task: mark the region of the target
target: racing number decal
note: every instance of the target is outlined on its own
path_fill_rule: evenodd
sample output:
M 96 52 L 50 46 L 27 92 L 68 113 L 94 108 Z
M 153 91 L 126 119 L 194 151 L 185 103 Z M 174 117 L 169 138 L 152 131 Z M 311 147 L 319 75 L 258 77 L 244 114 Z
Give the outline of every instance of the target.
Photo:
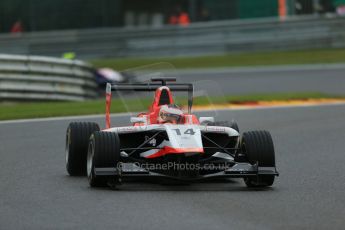
M 195 131 L 191 128 L 192 129 L 187 129 L 184 133 L 184 134 L 189 135 L 194 135 L 195 133 Z M 180 129 L 172 129 L 175 130 L 177 135 L 181 136 L 181 132 Z
M 177 135 L 181 135 L 181 131 L 178 129 L 172 129 L 175 130 Z
M 185 134 L 194 135 L 195 133 L 193 129 L 188 129 L 183 133 Z

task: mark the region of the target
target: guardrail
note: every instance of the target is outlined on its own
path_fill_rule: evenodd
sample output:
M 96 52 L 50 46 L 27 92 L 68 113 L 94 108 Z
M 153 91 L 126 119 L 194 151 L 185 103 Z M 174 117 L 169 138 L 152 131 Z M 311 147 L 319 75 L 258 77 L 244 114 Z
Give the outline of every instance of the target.
M 25 100 L 30 101 L 79 101 L 97 97 L 97 88 L 94 77 L 92 73 L 92 67 L 82 61 L 72 60 L 67 60 L 55 58 L 34 56 L 6 55 L 0 55 L 0 101 L 9 101 L 16 100 L 21 101 Z
M 345 24 L 345 17 L 322 18 L 315 16 L 290 18 L 285 21 L 280 21 L 276 18 L 264 19 L 221 21 L 216 22 L 194 23 L 187 27 L 173 26 L 167 26 L 160 28 L 141 27 L 131 28 L 111 28 L 79 30 L 27 33 L 20 35 L 0 35 L 0 51 L 15 54 L 29 54 L 51 56 L 60 56 L 65 52 L 75 52 L 79 58 L 89 59 L 102 57 L 175 56 L 222 54 L 236 52 L 277 50 L 289 50 L 319 48 L 332 48 L 345 47 Z

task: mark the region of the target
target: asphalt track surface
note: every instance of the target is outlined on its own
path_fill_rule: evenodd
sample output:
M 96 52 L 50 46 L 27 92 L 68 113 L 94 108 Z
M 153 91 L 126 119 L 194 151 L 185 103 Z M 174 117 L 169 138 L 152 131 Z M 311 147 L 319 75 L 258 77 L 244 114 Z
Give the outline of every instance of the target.
M 303 66 L 279 67 L 259 67 L 255 68 L 251 67 L 214 70 L 205 70 L 179 71 L 166 74 L 166 76 L 176 77 L 179 82 L 193 82 L 197 91 L 204 91 L 205 94 L 216 95 L 267 93 L 296 92 L 320 92 L 324 93 L 344 95 L 345 89 L 345 65 L 307 65 Z
M 344 149 L 345 131 L 345 105 L 296 108 L 283 108 L 233 111 L 220 111 L 216 114 L 220 120 L 235 118 L 238 122 L 242 131 L 256 129 L 267 129 L 272 133 L 275 143 L 277 164 L 280 175 L 272 188 L 261 190 L 247 189 L 240 179 L 226 180 L 189 185 L 177 186 L 138 182 L 124 184 L 119 190 L 103 189 L 91 189 L 88 185 L 86 178 L 68 176 L 65 170 L 64 153 L 65 131 L 70 120 L 47 121 L 0 124 L 0 229 L 219 229 L 344 229 L 345 221 L 345 179 L 344 170 L 345 154 Z M 118 125 L 128 122 L 128 117 L 115 117 L 113 124 Z M 104 125 L 103 119 L 91 119 Z

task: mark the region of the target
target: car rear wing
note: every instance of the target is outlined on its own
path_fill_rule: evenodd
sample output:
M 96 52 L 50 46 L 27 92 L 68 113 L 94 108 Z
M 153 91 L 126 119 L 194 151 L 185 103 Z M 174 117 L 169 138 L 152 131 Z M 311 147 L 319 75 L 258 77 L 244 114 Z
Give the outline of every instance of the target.
M 155 91 L 159 88 L 163 86 L 167 86 L 171 91 L 184 92 L 188 92 L 188 112 L 190 115 L 192 109 L 193 101 L 193 93 L 194 89 L 193 84 L 189 83 L 171 83 L 167 84 L 167 82 L 176 82 L 176 78 L 151 78 L 151 82 L 147 83 L 141 83 L 127 84 L 123 83 L 113 84 L 107 83 L 106 88 L 106 129 L 110 128 L 110 113 L 111 101 L 112 91 L 127 91 L 146 92 Z

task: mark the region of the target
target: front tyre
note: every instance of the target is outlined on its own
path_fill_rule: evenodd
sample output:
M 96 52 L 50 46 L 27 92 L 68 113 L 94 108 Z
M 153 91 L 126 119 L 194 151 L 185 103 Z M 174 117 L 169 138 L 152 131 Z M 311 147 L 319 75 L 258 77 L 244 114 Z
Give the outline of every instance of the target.
M 86 175 L 86 158 L 88 146 L 88 142 L 90 137 L 93 132 L 101 130 L 100 129 L 97 123 L 87 122 L 73 122 L 68 125 L 66 136 L 65 154 L 66 164 L 66 169 L 69 175 L 74 176 Z
M 258 167 L 275 167 L 275 154 L 273 142 L 271 135 L 268 131 L 252 131 L 248 132 L 244 132 L 242 137 L 241 146 L 242 150 L 250 164 L 254 164 L 258 163 Z M 244 178 L 245 184 L 249 187 L 265 187 L 272 186 L 275 176 L 273 175 L 257 175 L 259 176 L 248 177 Z
M 91 187 L 103 187 L 107 185 L 109 178 L 95 175 L 95 168 L 113 168 L 117 167 L 120 160 L 120 142 L 118 134 L 113 132 L 95 132 L 90 138 L 87 157 L 87 174 L 89 183 Z M 114 178 L 115 180 L 118 178 Z

